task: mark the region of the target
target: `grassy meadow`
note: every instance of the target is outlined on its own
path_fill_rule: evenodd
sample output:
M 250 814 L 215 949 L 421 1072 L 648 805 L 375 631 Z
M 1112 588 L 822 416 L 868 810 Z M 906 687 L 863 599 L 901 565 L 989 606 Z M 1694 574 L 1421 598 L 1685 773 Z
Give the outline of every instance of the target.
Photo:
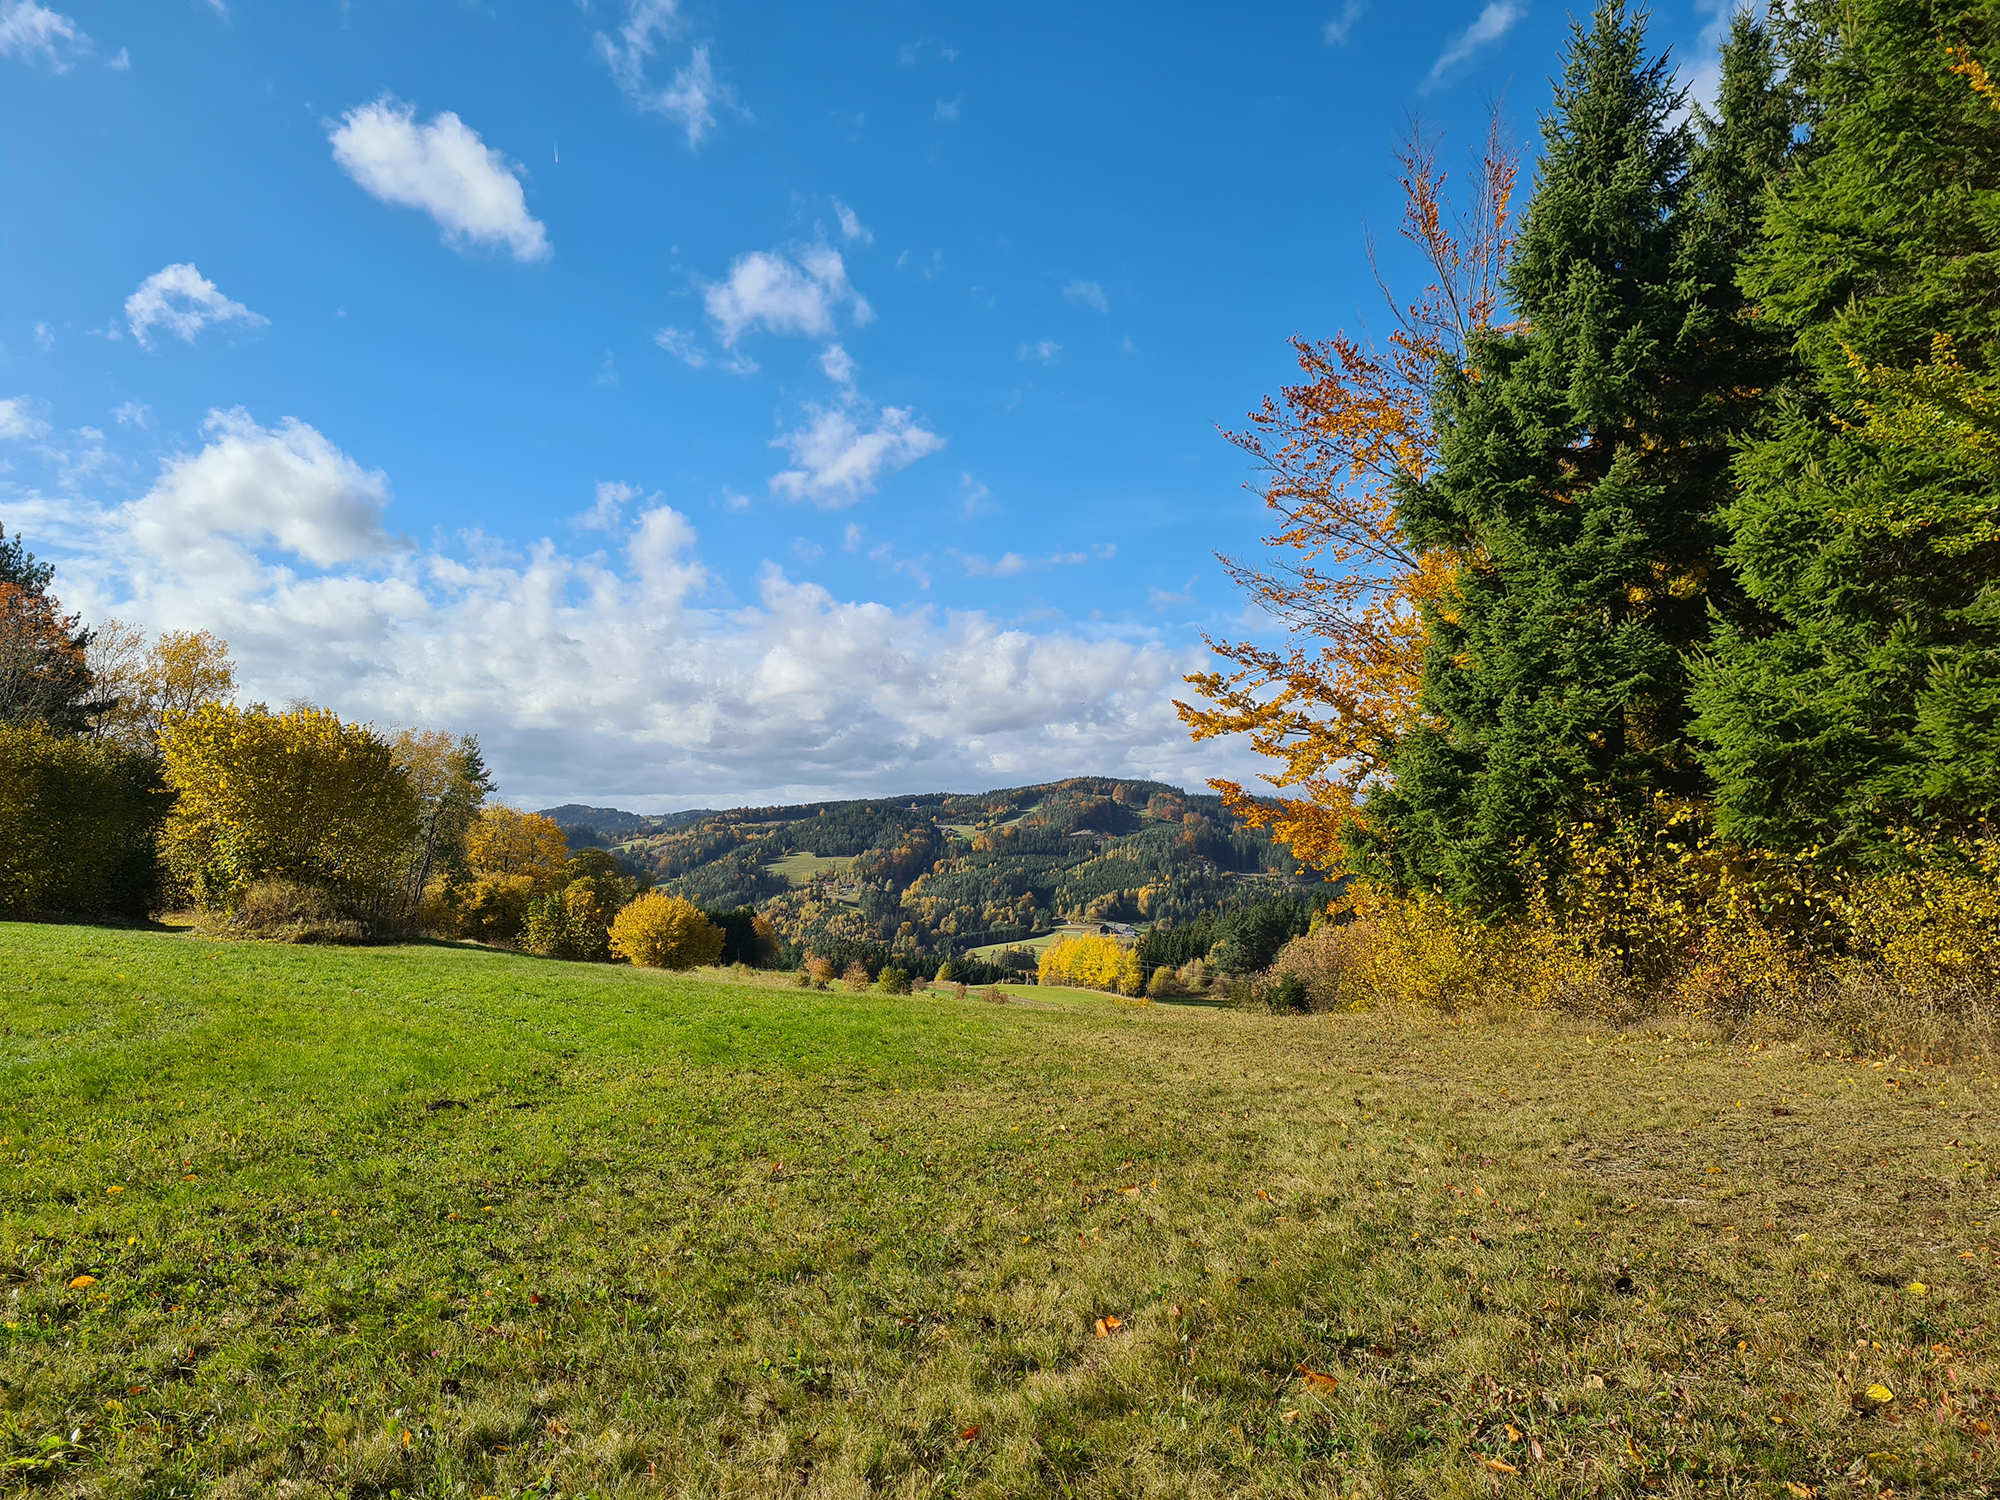
M 1555 1020 L 1275 1016 L 1035 990 L 1010 1003 L 813 991 L 447 948 L 309 949 L 56 925 L 0 927 L 0 1491 L 49 1496 L 607 1496 L 1972 1495 L 1996 1481 L 1995 1080 L 1980 1064 L 1926 1064 L 1663 1029 L 1605 1034 Z

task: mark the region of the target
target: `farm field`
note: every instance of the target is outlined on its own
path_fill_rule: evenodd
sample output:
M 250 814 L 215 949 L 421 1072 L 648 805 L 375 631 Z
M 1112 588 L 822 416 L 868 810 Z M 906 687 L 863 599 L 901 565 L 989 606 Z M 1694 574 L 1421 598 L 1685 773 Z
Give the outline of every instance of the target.
M 341 1494 L 353 1496 L 1964 1495 L 1996 1477 L 1995 1080 L 1988 1071 L 1663 1030 L 1608 1032 L 1556 1020 L 1260 1015 L 1029 989 L 1022 1005 L 815 991 L 446 948 L 302 949 L 80 927 L 0 924 L 0 1488 L 54 1496 Z
M 970 957 L 989 960 L 995 955 L 1010 948 L 1023 948 L 1037 953 L 1064 937 L 1093 935 L 1098 932 L 1099 924 L 1064 923 L 1046 933 L 1018 941 L 989 944 L 965 950 Z

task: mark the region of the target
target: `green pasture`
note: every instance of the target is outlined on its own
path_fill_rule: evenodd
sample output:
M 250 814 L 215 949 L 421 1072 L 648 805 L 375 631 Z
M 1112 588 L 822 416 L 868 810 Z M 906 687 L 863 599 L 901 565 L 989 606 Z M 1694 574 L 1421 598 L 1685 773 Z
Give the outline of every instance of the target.
M 769 870 L 781 875 L 793 886 L 806 885 L 822 874 L 843 872 L 853 861 L 853 857 L 819 857 L 808 851 L 792 853 L 765 866 Z
M 0 1491 L 36 1496 L 1013 1496 L 1972 1495 L 1995 1482 L 1994 1079 L 1982 1069 L 1744 1045 L 1689 1031 L 1603 1032 L 1552 1020 L 1265 1016 L 1025 989 L 1006 1002 L 818 990 L 560 963 L 471 948 L 308 949 L 65 926 L 0 926 Z

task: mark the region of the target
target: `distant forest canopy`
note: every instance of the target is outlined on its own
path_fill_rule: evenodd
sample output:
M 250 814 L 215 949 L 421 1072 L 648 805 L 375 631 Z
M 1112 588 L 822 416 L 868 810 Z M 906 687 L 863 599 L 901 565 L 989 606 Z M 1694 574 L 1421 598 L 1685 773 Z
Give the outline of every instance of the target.
M 1171 927 L 1285 895 L 1315 905 L 1333 893 L 1322 874 L 1301 864 L 1262 830 L 1249 827 L 1214 794 L 1193 795 L 1165 783 L 1088 777 L 976 794 L 949 793 L 647 816 L 574 804 L 546 810 L 577 847 L 603 847 L 665 890 L 712 910 L 752 906 L 771 920 L 782 942 L 802 949 L 857 943 L 948 957 L 976 947 L 1029 940 L 1068 921 L 1142 923 Z

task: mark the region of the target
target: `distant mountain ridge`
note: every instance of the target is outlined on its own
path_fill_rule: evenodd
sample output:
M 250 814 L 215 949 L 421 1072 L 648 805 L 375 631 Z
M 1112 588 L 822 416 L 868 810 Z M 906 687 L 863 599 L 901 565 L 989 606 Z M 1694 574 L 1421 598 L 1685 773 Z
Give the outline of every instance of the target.
M 1318 871 L 1301 868 L 1287 850 L 1230 814 L 1218 798 L 1151 781 L 1088 777 L 974 794 L 929 793 L 900 797 L 643 815 L 573 803 L 546 810 L 577 846 L 600 845 L 653 876 L 660 888 L 712 908 L 754 907 L 771 919 L 782 939 L 802 947 L 858 942 L 933 954 L 1035 939 L 1068 921 L 1179 924 L 1281 895 L 1313 903 L 1332 893 Z

